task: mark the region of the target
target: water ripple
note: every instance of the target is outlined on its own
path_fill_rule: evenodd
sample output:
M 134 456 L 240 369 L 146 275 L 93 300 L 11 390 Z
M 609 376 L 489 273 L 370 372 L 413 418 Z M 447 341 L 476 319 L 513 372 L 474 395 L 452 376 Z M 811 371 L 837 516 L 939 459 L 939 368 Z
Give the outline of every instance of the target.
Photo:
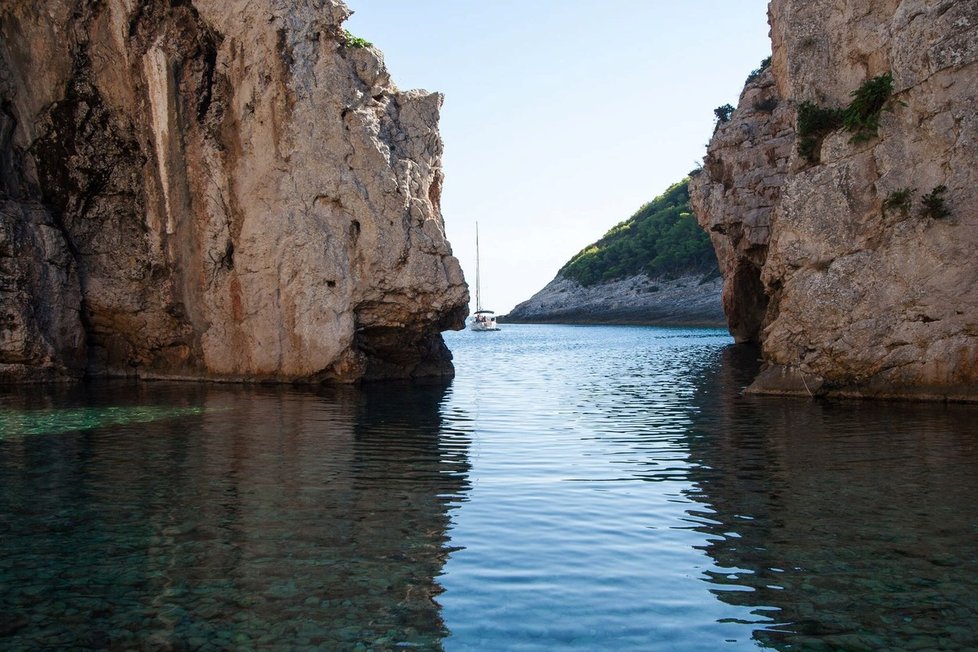
M 738 393 L 756 369 L 757 351 L 731 346 L 727 334 L 715 330 L 507 325 L 499 334 L 450 333 L 458 375 L 448 386 L 391 385 L 316 389 L 120 383 L 4 390 L 0 396 L 0 641 L 3 650 L 66 649 L 456 650 L 975 649 L 978 645 L 978 440 L 975 436 L 976 408 L 750 399 Z

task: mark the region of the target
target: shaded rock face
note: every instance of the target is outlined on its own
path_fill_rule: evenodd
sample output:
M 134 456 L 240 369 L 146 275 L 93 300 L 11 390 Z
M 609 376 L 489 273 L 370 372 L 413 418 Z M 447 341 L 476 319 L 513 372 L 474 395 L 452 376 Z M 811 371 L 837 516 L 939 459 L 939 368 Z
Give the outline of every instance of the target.
M 450 357 L 439 332 L 462 327 L 469 293 L 446 238 L 440 210 L 442 144 L 436 127 L 442 96 L 419 91 L 401 92 L 392 84 L 377 50 L 347 45 L 341 25 L 350 12 L 339 0 L 308 0 L 292 3 L 201 0 L 165 2 L 53 0 L 37 4 L 15 0 L 0 7 L 0 188 L 11 209 L 2 211 L 7 250 L 53 251 L 49 271 L 18 275 L 2 268 L 4 285 L 28 301 L 41 327 L 5 318 L 0 362 L 22 364 L 20 379 L 45 366 L 72 374 L 294 381 L 351 380 L 451 374 Z M 16 355 L 9 354 L 17 340 L 49 343 Z M 81 306 L 73 317 L 64 306 Z M 26 254 L 15 254 L 21 269 Z
M 720 124 L 713 137 L 702 171 L 692 177 L 690 185 L 690 202 L 699 222 L 710 234 L 724 278 L 722 301 L 731 333 L 738 342 L 757 341 L 767 312 L 768 300 L 760 277 L 766 263 L 774 211 L 780 200 L 794 146 L 793 108 L 780 97 L 772 72 L 770 67 L 744 89 L 737 110 L 729 122 Z
M 586 287 L 571 279 L 559 275 L 530 299 L 519 304 L 501 320 L 511 323 L 545 323 L 622 324 L 627 323 L 657 325 L 721 326 L 724 317 L 720 302 L 721 279 L 700 275 L 690 275 L 672 279 L 655 279 L 642 275 Z
M 58 226 L 41 206 L 0 200 L 0 341 L 0 376 L 13 380 L 55 380 L 80 374 L 84 368 L 85 356 L 83 327 L 80 321 L 80 288 L 74 259 Z
M 752 388 L 758 392 L 975 400 L 978 396 L 978 266 L 974 258 L 978 228 L 978 0 L 897 0 L 866 3 L 840 0 L 774 0 L 770 7 L 774 59 L 770 70 L 746 87 L 732 119 L 719 127 L 709 148 L 703 172 L 693 180 L 691 200 L 700 222 L 711 234 L 725 278 L 724 303 L 731 329 L 740 341 L 760 340 L 767 365 Z M 844 108 L 864 81 L 890 72 L 893 76 L 893 102 L 881 114 L 877 136 L 856 144 L 845 130 L 831 131 L 819 145 L 817 164 L 799 156 L 795 131 L 797 107 L 805 100 L 827 108 Z M 928 216 L 921 196 L 942 186 L 949 217 Z M 910 206 L 894 207 L 894 198 L 910 189 Z

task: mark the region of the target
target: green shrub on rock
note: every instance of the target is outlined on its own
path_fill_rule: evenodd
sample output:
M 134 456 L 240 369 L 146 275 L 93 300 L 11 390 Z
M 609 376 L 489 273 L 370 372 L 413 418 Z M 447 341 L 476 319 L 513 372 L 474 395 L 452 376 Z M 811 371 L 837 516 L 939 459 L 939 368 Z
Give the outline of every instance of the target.
M 801 103 L 798 108 L 797 126 L 798 146 L 798 151 L 801 156 L 811 163 L 817 164 L 820 160 L 820 150 L 822 142 L 827 135 L 843 125 L 843 112 L 838 109 L 827 109 L 807 101 Z
M 885 214 L 891 211 L 898 211 L 904 215 L 908 215 L 911 208 L 913 195 L 917 190 L 913 188 L 902 188 L 889 193 L 883 203 L 883 212 Z
M 849 142 L 856 143 L 865 142 L 875 137 L 878 133 L 880 113 L 888 107 L 893 87 L 893 78 L 890 72 L 867 80 L 859 88 L 851 93 L 853 99 L 842 113 L 842 125 L 845 130 L 853 134 Z
M 363 48 L 372 47 L 372 43 L 363 38 L 354 36 L 350 31 L 345 29 L 344 32 L 344 36 L 343 45 L 348 48 Z
M 941 219 L 951 216 L 951 211 L 946 205 L 944 194 L 947 190 L 946 186 L 942 184 L 937 186 L 929 193 L 922 195 L 921 200 L 923 204 L 923 214 L 927 217 L 934 219 Z
M 825 108 L 807 101 L 801 103 L 798 108 L 797 126 L 798 146 L 798 153 L 809 162 L 815 164 L 820 163 L 820 150 L 822 142 L 828 134 L 840 128 L 851 133 L 850 142 L 856 144 L 869 141 L 877 136 L 881 111 L 890 109 L 893 86 L 893 78 L 890 72 L 865 81 L 860 87 L 851 93 L 852 100 L 844 109 Z
M 715 116 L 719 123 L 724 123 L 729 121 L 735 109 L 733 106 L 728 103 L 714 109 Z

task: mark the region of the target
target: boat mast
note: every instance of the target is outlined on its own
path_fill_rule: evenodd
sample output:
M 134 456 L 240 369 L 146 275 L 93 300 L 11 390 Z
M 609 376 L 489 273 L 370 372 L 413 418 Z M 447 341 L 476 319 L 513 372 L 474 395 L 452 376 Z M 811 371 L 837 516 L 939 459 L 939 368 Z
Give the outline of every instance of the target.
M 481 311 L 480 284 L 480 270 L 479 247 L 478 222 L 476 222 L 476 312 Z

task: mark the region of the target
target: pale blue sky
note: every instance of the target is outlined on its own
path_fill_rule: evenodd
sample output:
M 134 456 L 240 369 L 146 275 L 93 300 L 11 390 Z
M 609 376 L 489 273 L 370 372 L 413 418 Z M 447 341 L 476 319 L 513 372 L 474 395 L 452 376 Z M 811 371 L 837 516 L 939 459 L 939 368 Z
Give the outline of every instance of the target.
M 547 284 L 571 256 L 687 174 L 701 161 L 714 126 L 713 108 L 726 103 L 736 104 L 746 76 L 770 53 L 765 0 L 703 0 L 686 2 L 643 0 L 345 0 L 355 14 L 345 26 L 381 49 L 394 81 L 401 89 L 421 88 L 446 94 L 440 126 L 445 143 L 443 209 L 448 236 L 474 293 L 475 273 L 475 222 L 480 222 L 483 306 L 503 314 Z

